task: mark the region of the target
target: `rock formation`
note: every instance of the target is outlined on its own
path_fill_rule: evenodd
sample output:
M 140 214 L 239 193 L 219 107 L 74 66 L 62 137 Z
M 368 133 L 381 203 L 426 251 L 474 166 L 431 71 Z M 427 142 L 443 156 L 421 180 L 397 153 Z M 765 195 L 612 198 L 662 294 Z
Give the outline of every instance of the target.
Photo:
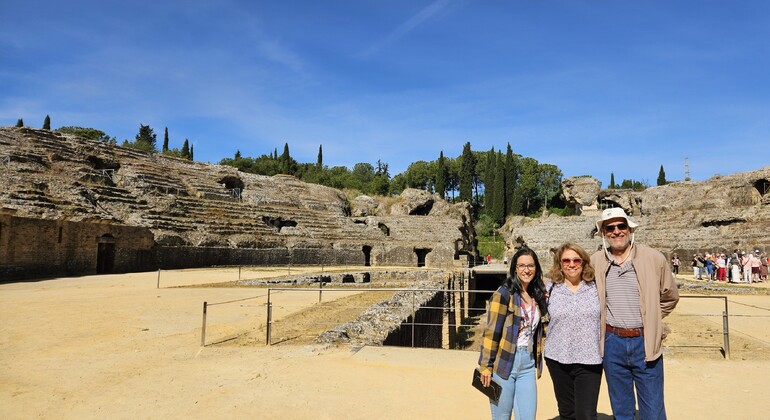
M 764 251 L 770 250 L 770 166 L 758 170 L 722 176 L 717 175 L 704 182 L 676 182 L 639 191 L 609 189 L 598 191 L 595 198 L 590 193 L 593 184 L 598 185 L 598 181 L 582 178 L 569 178 L 563 182 L 564 194 L 568 202 L 575 206 L 590 206 L 596 203 L 598 210 L 611 207 L 621 207 L 640 225 L 635 234 L 635 240 L 658 249 L 670 256 L 676 252 L 686 266 L 693 253 L 757 249 Z M 549 267 L 551 263 L 551 250 L 568 241 L 577 243 L 590 252 L 601 247 L 601 240 L 596 234 L 595 222 L 599 212 L 584 212 L 581 216 L 560 217 L 552 215 L 539 218 L 513 217 L 508 219 L 503 229 L 508 253 L 512 254 L 517 246 L 525 243 L 537 251 L 542 263 Z
M 332 264 L 387 265 L 448 267 L 476 257 L 475 237 L 468 207 L 463 204 L 451 205 L 438 197 L 409 190 L 398 199 L 358 197 L 350 204 L 341 190 L 305 183 L 285 174 L 269 177 L 238 172 L 235 168 L 196 162 L 124 148 L 46 130 L 0 127 L 0 281 L 28 277 L 120 272 L 219 265 Z

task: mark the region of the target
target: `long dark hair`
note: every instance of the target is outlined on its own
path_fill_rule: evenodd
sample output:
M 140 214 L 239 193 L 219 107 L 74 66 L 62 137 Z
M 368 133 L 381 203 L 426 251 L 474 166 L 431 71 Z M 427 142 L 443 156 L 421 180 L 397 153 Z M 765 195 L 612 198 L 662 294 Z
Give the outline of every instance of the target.
M 513 255 L 509 271 L 507 279 L 506 277 L 505 285 L 509 290 L 512 295 L 515 293 L 521 294 L 522 290 L 522 284 L 516 272 L 516 266 L 520 257 L 527 254 L 533 258 L 535 265 L 535 274 L 532 280 L 529 284 L 526 290 L 529 295 L 534 298 L 537 303 L 542 315 L 547 313 L 547 306 L 545 294 L 545 286 L 543 280 L 543 275 L 541 266 L 536 253 L 531 249 L 526 247 L 522 247 Z

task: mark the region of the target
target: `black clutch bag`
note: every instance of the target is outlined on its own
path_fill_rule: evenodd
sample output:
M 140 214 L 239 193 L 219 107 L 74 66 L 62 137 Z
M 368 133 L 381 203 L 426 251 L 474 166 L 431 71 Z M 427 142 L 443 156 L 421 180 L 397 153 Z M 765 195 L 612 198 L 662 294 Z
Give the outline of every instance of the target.
M 490 399 L 493 403 L 497 404 L 502 390 L 501 385 L 492 378 L 489 386 L 487 387 L 484 386 L 481 381 L 481 375 L 478 369 L 474 369 L 472 384 L 473 388 L 474 387 L 480 391 Z

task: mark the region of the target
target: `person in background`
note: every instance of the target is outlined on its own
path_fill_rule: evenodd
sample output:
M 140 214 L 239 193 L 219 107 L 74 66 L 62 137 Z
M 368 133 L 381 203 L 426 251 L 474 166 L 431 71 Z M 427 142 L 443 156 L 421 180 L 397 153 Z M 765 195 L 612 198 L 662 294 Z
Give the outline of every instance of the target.
M 691 264 L 693 271 L 693 279 L 698 279 L 699 277 L 699 270 L 697 254 L 693 254 L 692 261 L 691 259 Z
M 602 323 L 606 331 L 601 337 L 600 348 L 603 359 L 603 367 L 614 417 L 618 420 L 631 420 L 635 418 L 635 394 L 638 402 L 640 420 L 666 420 L 664 397 L 664 375 L 662 351 L 662 341 L 669 330 L 661 320 L 673 311 L 679 300 L 678 290 L 667 258 L 660 252 L 649 247 L 635 243 L 634 238 L 638 224 L 629 218 L 622 208 L 611 208 L 603 211 L 600 218 L 596 223 L 597 231 L 602 235 L 602 248 L 591 256 L 602 313 Z
M 602 359 L 600 355 L 601 313 L 599 298 L 594 276 L 593 268 L 589 265 L 589 257 L 585 250 L 574 244 L 568 243 L 561 246 L 554 254 L 553 264 L 549 276 L 553 283 L 548 299 L 548 311 L 550 319 L 544 353 L 545 360 L 553 385 L 558 407 L 560 419 L 597 419 L 597 406 L 602 374 Z
M 766 253 L 762 253 L 760 259 L 761 266 L 760 269 L 760 281 L 764 283 L 767 279 L 768 275 L 768 270 L 770 263 L 770 262 Z
M 513 256 L 507 279 L 492 295 L 489 301 L 486 324 L 482 336 L 479 364 L 482 384 L 488 387 L 492 378 L 502 386 L 502 392 L 497 404 L 490 401 L 492 419 L 510 419 L 513 411 L 516 420 L 532 420 L 536 419 L 537 397 L 536 380 L 542 372 L 542 342 L 544 331 L 542 319 L 547 319 L 546 292 L 541 268 L 535 251 L 525 247 L 518 250 Z
M 725 254 L 721 254 L 716 257 L 717 258 L 716 262 L 717 268 L 717 281 L 726 281 L 726 271 L 727 263 Z
M 751 274 L 751 251 L 747 254 L 744 250 L 741 254 L 741 266 L 743 274 L 743 281 L 750 284 L 752 279 Z
M 754 254 L 750 256 L 751 271 L 752 281 L 756 283 L 760 282 L 760 277 L 761 263 L 759 250 L 755 250 Z
M 741 262 L 737 250 L 731 255 L 729 263 L 731 273 L 729 282 L 733 283 L 741 283 Z
M 704 261 L 705 268 L 706 274 L 706 280 L 709 281 L 713 281 L 714 279 L 714 258 L 710 253 L 706 253 L 706 255 Z
M 678 275 L 679 274 L 680 260 L 677 255 L 678 254 L 674 254 L 672 260 L 673 272 L 674 276 Z

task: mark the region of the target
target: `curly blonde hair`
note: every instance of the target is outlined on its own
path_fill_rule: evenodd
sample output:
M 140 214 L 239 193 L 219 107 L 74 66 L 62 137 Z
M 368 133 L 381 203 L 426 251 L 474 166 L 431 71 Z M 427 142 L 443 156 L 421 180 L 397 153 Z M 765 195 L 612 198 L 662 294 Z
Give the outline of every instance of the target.
M 577 253 L 583 261 L 582 268 L 582 279 L 587 282 L 593 281 L 595 276 L 594 270 L 590 263 L 590 258 L 587 252 L 581 247 L 573 243 L 565 243 L 556 250 L 553 255 L 553 263 L 549 273 L 549 277 L 553 283 L 559 283 L 564 282 L 565 278 L 561 268 L 561 260 L 562 256 L 566 250 L 571 250 Z

